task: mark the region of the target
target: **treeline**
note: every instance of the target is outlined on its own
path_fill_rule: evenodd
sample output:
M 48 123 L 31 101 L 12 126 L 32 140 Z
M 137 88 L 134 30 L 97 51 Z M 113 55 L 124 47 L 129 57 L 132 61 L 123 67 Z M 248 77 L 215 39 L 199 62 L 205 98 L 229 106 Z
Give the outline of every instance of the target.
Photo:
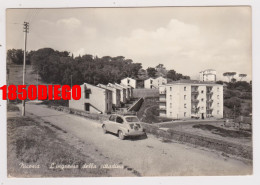
M 47 83 L 68 84 L 72 84 L 72 85 L 85 83 L 84 82 L 96 85 L 99 83 L 106 84 L 110 82 L 117 82 L 119 83 L 121 79 L 128 76 L 130 77 L 137 78 L 138 72 L 143 66 L 139 63 L 135 63 L 130 59 L 126 59 L 122 56 L 113 57 L 107 56 L 101 58 L 90 55 L 86 55 L 75 57 L 69 55 L 69 52 L 65 51 L 64 52 L 56 51 L 50 48 L 44 48 L 33 52 L 33 54 L 30 58 L 31 63 L 35 71 L 37 71 L 43 81 Z
M 137 79 L 141 79 L 142 73 L 146 78 L 150 77 L 163 76 L 169 79 L 173 80 L 186 79 L 190 79 L 189 75 L 188 77 L 178 73 L 174 70 L 167 71 L 161 63 L 155 68 L 149 68 L 146 70 L 142 69 L 142 63 L 134 63 L 131 59 L 127 59 L 122 56 L 113 57 L 109 56 L 99 57 L 87 54 L 82 56 L 78 56 L 74 58 L 73 53 L 70 57 L 70 53 L 66 51 L 58 51 L 51 48 L 44 48 L 36 51 L 27 52 L 26 57 L 26 63 L 32 65 L 34 69 L 40 76 L 42 80 L 47 83 L 66 84 L 72 84 L 72 85 L 85 83 L 84 82 L 96 85 L 100 83 L 104 84 L 117 82 L 118 84 L 125 77 L 131 77 Z M 18 64 L 23 64 L 23 49 L 12 49 L 7 51 L 7 61 L 11 63 Z
M 24 50 L 20 49 L 9 49 L 7 52 L 7 62 L 9 63 L 18 64 L 16 65 L 21 65 L 23 64 L 24 56 Z M 26 52 L 26 64 L 31 64 L 31 57 L 35 51 L 29 51 L 31 52 Z

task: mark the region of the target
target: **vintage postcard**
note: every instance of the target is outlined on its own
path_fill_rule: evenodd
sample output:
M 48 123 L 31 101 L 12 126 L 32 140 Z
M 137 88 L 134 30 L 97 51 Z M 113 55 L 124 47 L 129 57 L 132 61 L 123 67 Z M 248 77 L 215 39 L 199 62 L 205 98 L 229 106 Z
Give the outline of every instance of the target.
M 251 6 L 226 6 L 176 7 L 82 8 L 7 8 L 6 16 L 6 84 L 1 87 L 1 92 L 7 103 L 7 178 L 83 177 L 132 177 L 165 176 L 244 176 L 253 174 L 252 117 L 252 12 Z

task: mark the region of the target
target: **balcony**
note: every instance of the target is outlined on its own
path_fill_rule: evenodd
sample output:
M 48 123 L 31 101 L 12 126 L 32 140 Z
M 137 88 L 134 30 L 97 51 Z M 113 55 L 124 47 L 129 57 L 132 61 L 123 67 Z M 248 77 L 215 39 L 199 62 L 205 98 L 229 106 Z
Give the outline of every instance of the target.
M 199 100 L 197 99 L 191 99 L 191 102 L 194 103 L 199 103 Z
M 159 107 L 159 110 L 162 111 L 166 111 L 166 107 Z
M 164 98 L 160 98 L 159 101 L 159 103 L 166 103 L 166 99 Z
M 162 90 L 164 91 L 159 91 L 159 94 L 166 94 L 166 90 Z
M 190 93 L 193 95 L 198 95 L 199 93 L 199 91 L 195 90 Z
M 214 101 L 212 99 L 208 99 L 207 102 L 208 103 L 212 103 Z
M 199 108 L 192 108 L 191 111 L 193 113 L 198 113 L 199 112 Z

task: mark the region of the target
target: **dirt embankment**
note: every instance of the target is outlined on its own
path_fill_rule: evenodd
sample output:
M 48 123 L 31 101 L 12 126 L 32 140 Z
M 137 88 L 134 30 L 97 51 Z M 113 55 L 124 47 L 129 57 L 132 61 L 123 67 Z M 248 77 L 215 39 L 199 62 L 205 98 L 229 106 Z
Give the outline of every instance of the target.
M 58 135 L 66 134 L 67 132 L 49 122 L 45 122 L 37 121 L 29 117 L 13 117 L 7 119 L 8 145 L 8 175 L 11 177 L 35 177 L 42 176 L 47 177 L 58 176 L 62 177 L 71 176 L 83 176 L 88 177 L 111 176 L 107 169 L 100 168 L 101 164 L 90 156 L 82 154 L 79 146 L 83 144 L 73 138 L 69 140 L 75 140 L 76 147 L 70 145 Z

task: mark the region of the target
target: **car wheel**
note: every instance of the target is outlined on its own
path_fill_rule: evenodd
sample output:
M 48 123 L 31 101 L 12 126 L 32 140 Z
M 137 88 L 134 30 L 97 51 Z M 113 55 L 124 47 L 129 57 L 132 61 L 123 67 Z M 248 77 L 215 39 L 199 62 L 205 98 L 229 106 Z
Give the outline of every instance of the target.
M 105 134 L 107 133 L 106 126 L 104 124 L 102 127 L 104 135 Z
M 118 131 L 118 135 L 119 139 L 124 140 L 125 138 L 125 136 L 124 136 L 122 131 Z

